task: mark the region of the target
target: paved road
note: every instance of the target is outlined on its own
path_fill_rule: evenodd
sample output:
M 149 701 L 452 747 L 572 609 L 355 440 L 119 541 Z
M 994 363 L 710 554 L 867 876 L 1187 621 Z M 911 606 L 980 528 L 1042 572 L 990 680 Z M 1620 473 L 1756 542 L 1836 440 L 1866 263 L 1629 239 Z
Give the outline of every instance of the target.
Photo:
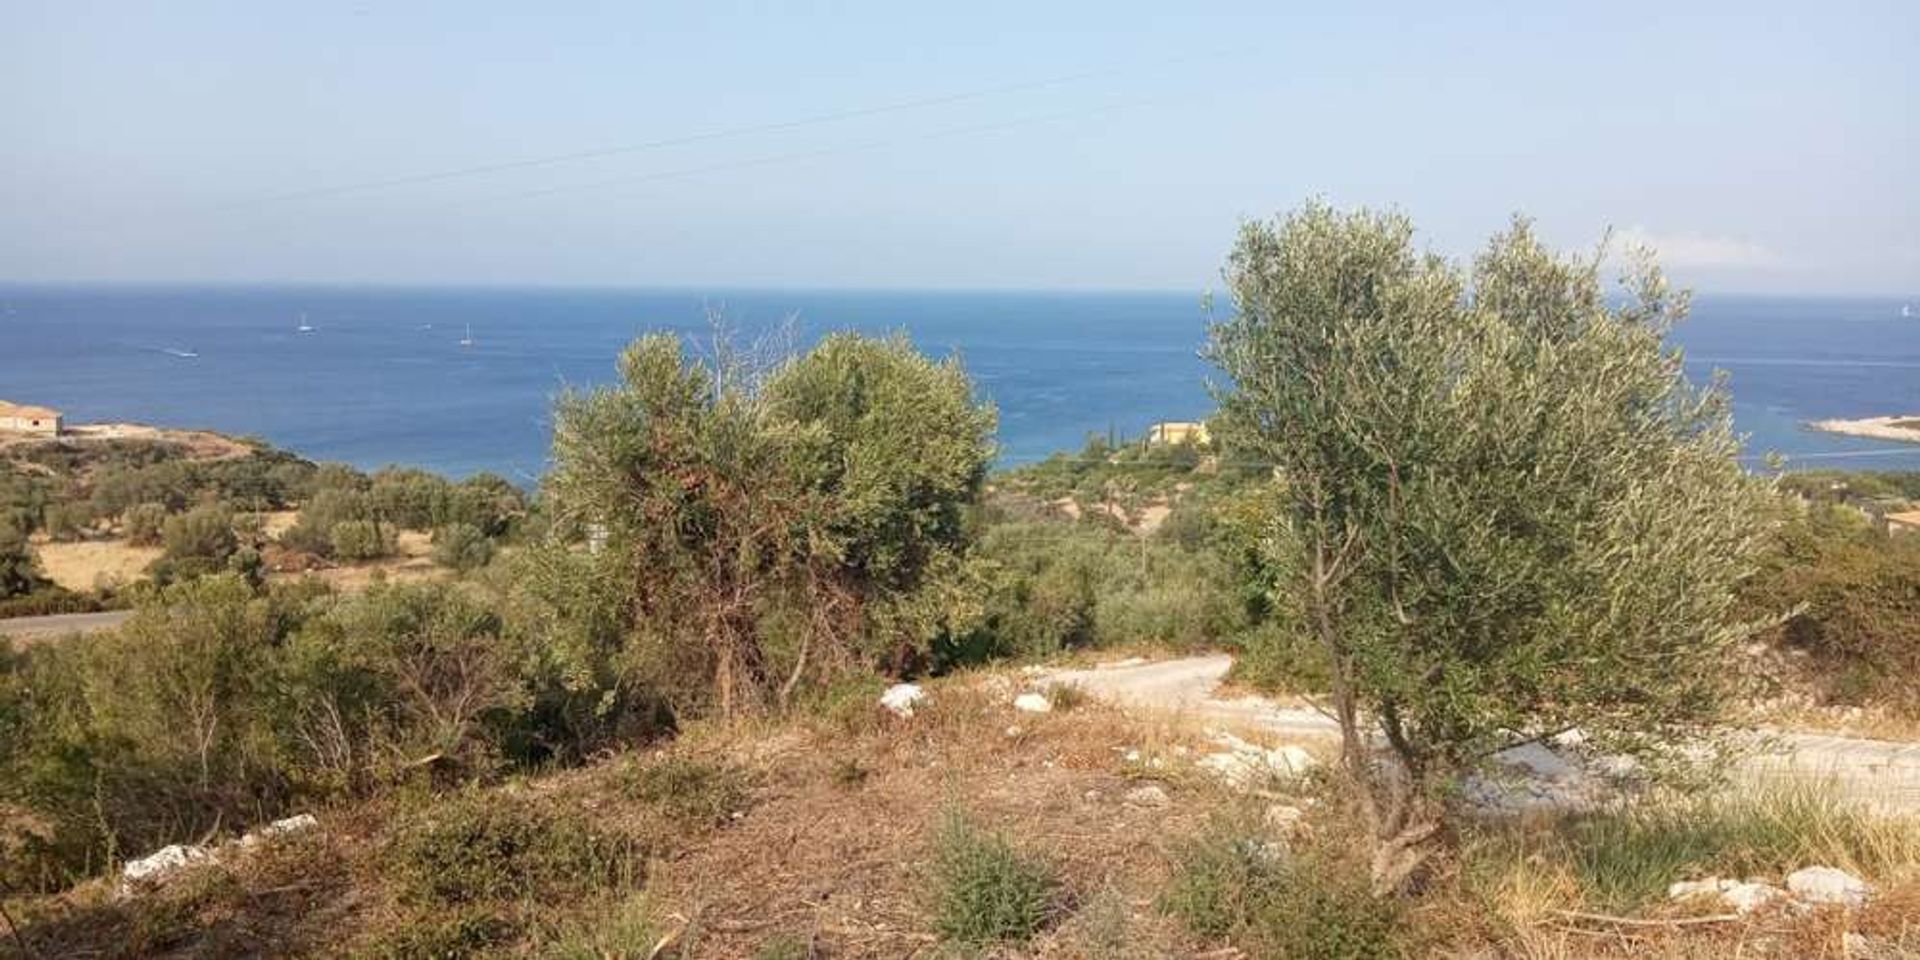
M 1228 699 L 1217 695 L 1217 686 L 1233 664 L 1230 655 L 1219 654 L 1152 662 L 1133 660 L 1088 669 L 1049 671 L 1042 681 L 1073 683 L 1095 695 L 1127 707 L 1169 714 L 1196 724 L 1262 733 L 1273 739 L 1336 740 L 1337 724 L 1316 710 L 1286 707 L 1256 695 Z M 1797 732 L 1757 735 L 1755 753 L 1737 764 L 1731 775 L 1736 782 L 1756 784 L 1794 784 L 1834 790 L 1838 795 L 1883 811 L 1920 814 L 1920 744 Z M 1551 769 L 1548 779 L 1567 772 L 1562 762 L 1547 750 L 1529 747 L 1509 758 L 1514 766 Z M 1565 794 L 1550 792 L 1539 799 L 1552 803 Z
M 95 613 L 64 614 L 0 620 L 0 636 L 6 636 L 28 643 L 57 638 L 76 633 L 90 633 L 115 627 L 130 617 L 131 611 L 120 610 Z

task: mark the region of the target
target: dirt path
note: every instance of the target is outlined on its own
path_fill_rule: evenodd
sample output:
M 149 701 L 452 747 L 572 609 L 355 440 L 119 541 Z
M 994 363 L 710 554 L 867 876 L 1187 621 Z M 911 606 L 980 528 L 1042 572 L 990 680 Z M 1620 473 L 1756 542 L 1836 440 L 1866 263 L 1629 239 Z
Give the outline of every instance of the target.
M 76 633 L 90 633 L 117 627 L 131 615 L 131 611 L 120 610 L 95 613 L 65 614 L 17 618 L 0 620 L 0 636 L 5 636 L 27 643 L 57 638 Z
M 1220 654 L 1152 662 L 1128 661 L 1087 669 L 1048 671 L 1041 682 L 1074 683 L 1094 695 L 1137 710 L 1162 713 L 1202 726 L 1228 728 L 1277 740 L 1327 742 L 1337 737 L 1337 727 L 1330 718 L 1313 709 L 1286 707 L 1259 696 L 1228 698 L 1218 695 L 1217 686 L 1233 664 L 1229 655 Z M 1756 741 L 1757 751 L 1734 768 L 1735 782 L 1754 784 L 1804 784 L 1827 787 L 1850 799 L 1887 812 L 1920 813 L 1920 743 L 1898 742 L 1784 731 Z M 1570 775 L 1571 771 L 1548 751 L 1536 748 L 1510 751 L 1506 761 L 1552 780 Z M 1558 794 L 1551 790 L 1538 794 L 1543 802 L 1557 802 Z

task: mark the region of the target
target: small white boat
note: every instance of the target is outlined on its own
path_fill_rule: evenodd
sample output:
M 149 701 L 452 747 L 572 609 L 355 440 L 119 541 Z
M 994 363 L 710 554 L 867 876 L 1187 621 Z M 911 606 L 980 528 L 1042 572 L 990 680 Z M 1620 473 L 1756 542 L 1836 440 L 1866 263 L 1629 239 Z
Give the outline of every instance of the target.
M 308 322 L 306 314 L 302 313 L 300 316 L 300 322 L 296 329 L 297 333 L 305 334 L 314 332 L 317 328 Z
M 472 335 L 470 323 L 466 325 L 464 337 L 459 341 L 459 345 L 467 348 L 471 348 L 475 342 Z
M 185 349 L 173 348 L 162 348 L 164 353 L 179 358 L 198 358 L 199 354 L 195 351 Z
M 1915 316 L 1912 305 L 1910 304 L 1903 304 L 1901 308 L 1900 315 L 1903 318 L 1911 318 Z

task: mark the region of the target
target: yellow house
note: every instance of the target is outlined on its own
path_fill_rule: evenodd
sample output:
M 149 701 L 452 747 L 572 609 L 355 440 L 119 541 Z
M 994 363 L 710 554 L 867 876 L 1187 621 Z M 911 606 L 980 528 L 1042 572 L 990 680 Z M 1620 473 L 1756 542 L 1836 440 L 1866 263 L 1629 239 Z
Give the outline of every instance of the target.
M 1205 422 L 1179 422 L 1169 421 L 1153 424 L 1148 433 L 1147 439 L 1150 445 L 1176 445 L 1184 443 L 1191 443 L 1197 446 L 1205 446 L 1211 441 Z
M 49 436 L 58 436 L 63 430 L 63 416 L 60 411 L 45 407 L 16 404 L 0 400 L 0 430 Z

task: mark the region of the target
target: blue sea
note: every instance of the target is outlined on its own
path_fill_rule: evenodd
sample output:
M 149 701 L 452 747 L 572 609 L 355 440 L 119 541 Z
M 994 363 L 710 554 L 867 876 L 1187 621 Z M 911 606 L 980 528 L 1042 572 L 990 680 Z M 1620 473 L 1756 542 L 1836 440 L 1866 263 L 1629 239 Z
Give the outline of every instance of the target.
M 1207 366 L 1197 355 L 1207 323 L 1197 293 L 745 291 L 74 286 L 0 288 L 0 398 L 56 406 L 75 421 L 133 421 L 257 436 L 315 459 L 344 461 L 366 468 L 402 462 L 460 476 L 488 470 L 531 485 L 546 469 L 553 397 L 563 389 L 608 383 L 620 348 L 640 333 L 665 329 L 706 337 L 715 311 L 746 338 L 789 324 L 801 343 L 833 330 L 902 331 L 934 355 L 958 354 L 1000 414 L 1000 462 L 1012 465 L 1081 446 L 1089 433 L 1137 434 L 1157 419 L 1199 419 L 1208 413 Z M 1920 412 L 1920 318 L 1902 319 L 1897 300 L 1700 296 L 1692 317 L 1675 335 L 1694 377 L 1729 371 L 1738 427 L 1750 435 L 1748 454 L 1781 453 L 1796 467 L 1920 470 L 1920 447 L 1805 430 L 1806 420 Z

